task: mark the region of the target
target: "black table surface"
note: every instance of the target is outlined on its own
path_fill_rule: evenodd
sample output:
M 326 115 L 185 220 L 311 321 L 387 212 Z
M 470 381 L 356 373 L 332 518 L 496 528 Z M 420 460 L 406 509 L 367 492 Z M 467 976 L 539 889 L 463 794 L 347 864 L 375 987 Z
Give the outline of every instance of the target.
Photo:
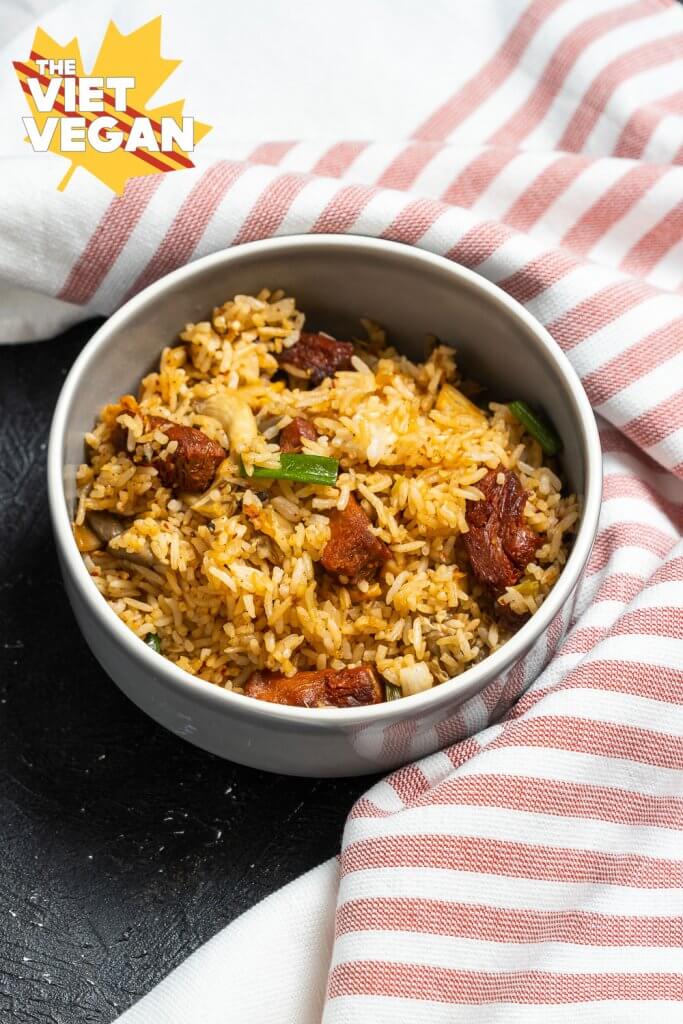
M 93 658 L 73 618 L 58 570 L 47 507 L 45 465 L 49 426 L 56 398 L 69 367 L 98 324 L 91 321 L 47 342 L 0 348 L 0 1019 L 13 1024 L 108 1024 L 211 936 L 257 901 L 338 851 L 343 822 L 351 805 L 372 779 L 308 780 L 266 774 L 229 763 L 190 746 L 151 721 L 122 695 Z

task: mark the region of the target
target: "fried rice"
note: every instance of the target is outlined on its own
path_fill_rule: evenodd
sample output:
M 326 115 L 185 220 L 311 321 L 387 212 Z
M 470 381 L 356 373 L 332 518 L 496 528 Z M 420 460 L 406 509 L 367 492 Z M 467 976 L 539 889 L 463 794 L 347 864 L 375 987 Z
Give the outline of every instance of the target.
M 176 345 L 163 349 L 158 368 L 142 379 L 138 396 L 126 396 L 102 410 L 94 430 L 86 435 L 87 459 L 77 472 L 78 502 L 73 527 L 90 575 L 117 615 L 141 639 L 157 638 L 162 654 L 185 671 L 238 693 L 256 669 L 285 674 L 368 664 L 405 695 L 437 685 L 461 673 L 500 647 L 543 602 L 564 566 L 580 513 L 577 496 L 564 492 L 558 467 L 502 403 L 482 403 L 476 387 L 461 379 L 453 347 L 436 343 L 423 363 L 413 363 L 390 346 L 381 328 L 365 321 L 350 366 L 310 388 L 294 368 L 281 371 L 282 353 L 297 341 L 305 319 L 292 298 L 265 289 L 257 296 L 238 295 L 214 310 L 210 321 L 186 325 Z M 538 548 L 516 584 L 494 594 L 474 575 L 463 544 L 467 504 L 483 499 L 477 485 L 490 469 L 514 470 L 526 492 L 524 524 L 538 536 Z M 227 452 L 207 490 L 189 494 L 164 486 L 151 458 L 136 464 L 131 451 L 148 446 L 150 455 L 166 437 L 148 426 L 151 415 L 200 430 Z M 330 512 L 345 508 L 353 495 L 391 556 L 371 578 L 345 582 L 321 570 L 321 555 L 330 537 Z M 340 460 L 335 486 L 252 478 L 253 469 L 278 465 L 280 431 L 301 414 L 313 423 L 317 437 L 302 439 L 302 452 Z M 216 397 L 236 396 L 251 409 L 257 428 L 241 445 L 241 465 L 224 425 L 211 414 Z M 100 511 L 120 517 L 124 527 L 105 548 L 93 536 L 88 517 Z

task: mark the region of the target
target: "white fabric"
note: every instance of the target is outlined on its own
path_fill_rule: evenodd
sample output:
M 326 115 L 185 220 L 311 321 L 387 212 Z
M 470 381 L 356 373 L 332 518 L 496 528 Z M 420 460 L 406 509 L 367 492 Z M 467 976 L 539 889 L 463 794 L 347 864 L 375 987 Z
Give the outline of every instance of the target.
M 334 925 L 334 909 L 338 884 L 338 860 L 333 858 L 283 888 L 240 917 L 195 952 L 150 993 L 119 1018 L 118 1024 L 286 1024 L 319 1024 L 323 1007 L 327 970 L 331 959 Z
M 162 56 L 182 59 L 182 63 L 153 98 L 153 106 L 185 97 L 187 113 L 214 127 L 192 156 L 197 167 L 207 166 L 216 156 L 242 158 L 261 140 L 314 138 L 323 148 L 337 139 L 403 138 L 453 89 L 455 55 L 458 77 L 470 74 L 487 55 L 491 38 L 505 29 L 492 15 L 491 4 L 430 0 L 430 30 L 416 35 L 424 9 L 423 0 L 346 0 L 339 2 L 261 0 L 191 3 L 173 0 L 162 5 Z M 22 118 L 28 113 L 11 61 L 27 58 L 35 26 L 31 23 L 0 49 L 0 180 L 0 343 L 47 338 L 82 318 L 85 310 L 52 298 L 67 277 L 71 264 L 65 254 L 83 247 L 113 197 L 110 190 L 79 168 L 64 194 L 55 189 L 69 165 L 53 154 L 34 154 L 25 142 Z M 115 0 L 93 5 L 92 0 L 71 0 L 43 13 L 39 26 L 62 44 L 77 34 L 86 71 L 91 67 L 110 18 L 126 34 L 161 13 L 155 0 Z M 176 189 L 187 184 L 188 171 L 164 181 L 162 202 L 168 206 Z M 114 307 L 114 292 L 106 288 L 87 313 L 109 314 Z M 37 304 L 31 291 L 16 292 L 28 281 L 47 297 Z M 38 245 L 26 246 L 27 225 L 42 233 Z M 508 0 L 511 11 L 523 8 L 522 0 Z M 407 75 L 404 56 L 410 52 L 411 73 Z M 71 236 L 73 244 L 65 248 L 65 236 Z M 149 223 L 150 241 L 154 240 L 154 227 Z
M 18 34 L 21 29 L 44 16 L 46 11 L 58 5 L 58 0 L 3 0 L 0 4 L 0 41 L 8 41 Z

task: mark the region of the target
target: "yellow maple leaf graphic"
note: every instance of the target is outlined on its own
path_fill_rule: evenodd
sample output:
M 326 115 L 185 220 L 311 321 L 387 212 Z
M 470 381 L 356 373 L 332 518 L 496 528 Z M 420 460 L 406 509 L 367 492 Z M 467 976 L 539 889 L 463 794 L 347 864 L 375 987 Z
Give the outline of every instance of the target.
M 139 119 L 148 119 L 158 144 L 162 143 L 162 119 L 171 118 L 180 123 L 184 109 L 184 99 L 155 108 L 149 108 L 145 105 L 181 62 L 161 57 L 161 15 L 126 36 L 121 33 L 113 22 L 109 23 L 93 68 L 88 77 L 116 78 L 125 77 L 134 79 L 134 83 L 127 91 L 124 110 L 114 108 L 115 97 L 105 82 L 103 113 L 116 119 L 116 128 L 124 144 Z M 82 167 L 119 195 L 123 192 L 128 179 L 158 173 L 165 173 L 195 166 L 187 152 L 175 141 L 164 151 L 141 145 L 127 151 L 123 144 L 109 152 L 101 152 L 92 145 L 86 135 L 83 152 L 66 152 L 62 149 L 60 132 L 55 130 L 47 147 L 49 151 L 68 159 L 72 164 L 57 188 L 64 190 L 77 166 Z M 50 111 L 39 111 L 27 79 L 36 77 L 44 94 L 53 76 L 41 73 L 38 61 L 72 59 L 75 63 L 75 75 L 79 80 L 85 76 L 77 37 L 62 47 L 39 27 L 35 33 L 30 57 L 24 61 L 14 61 L 14 66 L 38 133 L 43 132 L 48 118 L 84 118 L 86 127 L 98 117 L 98 113 L 67 110 L 63 84 Z M 194 146 L 211 130 L 212 126 L 193 120 L 193 142 Z

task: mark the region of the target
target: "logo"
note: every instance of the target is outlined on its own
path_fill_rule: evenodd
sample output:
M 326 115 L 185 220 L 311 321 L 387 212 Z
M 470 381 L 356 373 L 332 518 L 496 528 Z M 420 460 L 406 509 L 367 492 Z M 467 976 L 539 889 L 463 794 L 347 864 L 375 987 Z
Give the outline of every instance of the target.
M 57 188 L 63 191 L 77 167 L 81 167 L 119 195 L 130 178 L 194 167 L 190 156 L 199 142 L 212 128 L 184 114 L 184 99 L 154 109 L 147 106 L 151 98 L 181 62 L 161 57 L 161 16 L 125 36 L 120 33 L 113 22 L 109 23 L 91 73 L 85 74 L 76 37 L 62 47 L 40 28 L 36 30 L 29 58 L 12 62 L 31 114 L 22 118 L 26 133 L 26 141 L 36 153 L 50 152 L 69 159 L 70 166 Z

